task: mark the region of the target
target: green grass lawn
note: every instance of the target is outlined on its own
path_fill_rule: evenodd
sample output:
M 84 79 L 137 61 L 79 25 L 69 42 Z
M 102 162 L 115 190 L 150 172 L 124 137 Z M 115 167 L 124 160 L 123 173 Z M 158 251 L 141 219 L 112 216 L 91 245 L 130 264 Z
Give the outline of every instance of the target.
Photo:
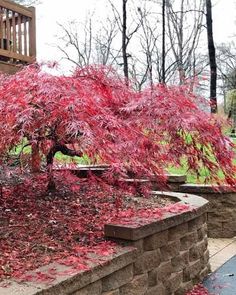
M 173 174 L 183 174 L 187 176 L 187 182 L 190 183 L 203 183 L 205 182 L 206 178 L 210 176 L 210 172 L 204 169 L 201 170 L 200 173 L 199 177 L 189 172 L 186 165 L 181 166 L 183 167 L 174 167 L 172 166 L 167 168 L 168 173 Z M 223 179 L 224 177 L 223 173 L 220 171 L 218 172 L 219 178 Z
M 73 158 L 65 155 L 60 152 L 57 152 L 54 159 L 59 162 L 63 163 L 64 164 L 76 163 L 77 164 L 82 164 L 86 165 L 87 164 L 91 164 L 89 157 L 85 155 L 82 157 L 75 157 Z M 22 151 L 22 147 L 27 144 L 25 143 L 27 142 L 23 142 L 23 143 L 17 146 L 10 151 L 10 154 L 14 156 L 16 156 L 20 154 L 21 153 L 26 154 L 30 154 L 31 152 L 31 147 L 29 146 L 24 147 Z
M 88 156 L 86 155 L 85 155 L 82 157 L 75 157 L 73 158 L 65 155 L 60 152 L 58 152 L 57 154 L 56 152 L 55 159 L 56 161 L 61 162 L 64 164 L 68 164 L 72 163 L 84 165 L 88 165 L 92 163 L 91 162 Z
M 207 175 L 208 174 L 203 171 L 202 170 L 202 175 L 199 180 L 196 179 L 198 178 L 194 175 L 190 173 L 188 173 L 187 168 L 186 166 L 178 167 L 179 168 L 175 167 L 171 166 L 173 167 L 168 167 L 168 170 L 167 168 L 168 173 L 173 174 L 183 174 L 185 175 L 186 173 L 187 178 L 187 182 L 190 183 L 202 182 L 203 183 L 205 178 Z
M 188 172 L 188 168 L 186 163 L 183 159 L 182 163 L 183 163 L 181 167 L 178 167 L 170 166 L 167 168 L 167 172 L 171 174 L 186 174 L 188 183 L 204 183 L 206 178 L 210 175 L 210 172 L 203 168 L 200 172 L 200 176 L 198 177 L 195 175 Z M 76 157 L 72 158 L 64 155 L 61 153 L 57 153 L 55 157 L 56 160 L 62 163 L 67 164 L 73 163 L 76 164 L 81 164 L 85 165 L 87 164 L 91 164 L 90 160 L 89 159 L 86 155 L 82 158 Z M 223 178 L 223 174 L 220 170 L 218 174 L 220 178 Z M 235 162 L 236 164 L 236 159 Z

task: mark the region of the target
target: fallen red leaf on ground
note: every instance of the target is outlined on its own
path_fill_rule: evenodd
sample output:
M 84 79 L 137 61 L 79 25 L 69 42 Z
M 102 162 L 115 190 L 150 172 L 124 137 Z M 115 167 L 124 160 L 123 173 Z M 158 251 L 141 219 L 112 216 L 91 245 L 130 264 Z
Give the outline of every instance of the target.
M 192 290 L 185 294 L 188 295 L 215 295 L 213 294 L 208 292 L 208 290 L 201 284 L 199 284 L 195 286 Z
M 0 279 L 11 277 L 29 279 L 31 278 L 23 276 L 25 272 L 58 260 L 66 265 L 73 265 L 76 270 L 83 270 L 87 269 L 88 254 L 93 253 L 105 256 L 111 254 L 115 244 L 105 240 L 103 232 L 104 224 L 117 221 L 124 224 L 133 223 L 137 226 L 143 221 L 147 222 L 152 218 L 160 219 L 166 212 L 180 212 L 189 210 L 188 206 L 168 204 L 162 204 L 160 209 L 160 204 L 143 197 L 144 202 L 139 201 L 140 199 L 117 188 L 104 191 L 102 185 L 93 181 L 73 179 L 79 183 L 79 191 L 72 191 L 60 183 L 60 176 L 57 184 L 58 192 L 53 195 L 45 195 L 44 184 L 44 175 L 25 183 L 28 185 L 20 185 L 17 189 L 4 189 L 3 196 L 0 200 L 0 215 L 8 222 L 0 227 Z M 36 279 L 45 281 L 52 278 L 53 271 L 46 276 L 38 274 Z M 119 207 L 117 207 L 117 199 L 119 199 Z

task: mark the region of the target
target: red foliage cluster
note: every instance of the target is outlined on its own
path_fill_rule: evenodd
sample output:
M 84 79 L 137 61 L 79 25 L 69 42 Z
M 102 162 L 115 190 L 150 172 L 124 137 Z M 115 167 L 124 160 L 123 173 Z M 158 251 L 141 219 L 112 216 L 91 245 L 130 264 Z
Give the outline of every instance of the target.
M 200 285 L 196 285 L 190 292 L 186 293 L 186 295 L 213 295 L 215 294 L 210 294 L 208 291 L 203 285 L 199 284 Z
M 186 158 L 189 169 L 197 173 L 203 168 L 211 172 L 208 180 L 215 182 L 219 181 L 218 173 L 221 169 L 227 183 L 233 184 L 235 168 L 232 162 L 233 157 L 232 144 L 222 131 L 222 123 L 216 118 L 201 110 L 197 103 L 197 97 L 185 86 L 180 87 L 156 85 L 141 92 L 134 91 L 131 86 L 127 87 L 123 79 L 116 74 L 112 69 L 99 66 L 80 69 L 71 77 L 54 76 L 42 71 L 38 64 L 26 68 L 22 71 L 13 76 L 7 77 L 2 76 L 0 86 L 0 157 L 6 161 L 6 155 L 17 145 L 25 143 L 37 148 L 48 160 L 48 165 L 53 162 L 49 160 L 58 150 L 73 156 L 86 154 L 93 163 L 98 162 L 112 164 L 105 178 L 113 183 L 118 177 L 126 177 L 131 170 L 136 177 L 163 175 L 164 171 L 168 164 L 178 165 L 183 155 Z

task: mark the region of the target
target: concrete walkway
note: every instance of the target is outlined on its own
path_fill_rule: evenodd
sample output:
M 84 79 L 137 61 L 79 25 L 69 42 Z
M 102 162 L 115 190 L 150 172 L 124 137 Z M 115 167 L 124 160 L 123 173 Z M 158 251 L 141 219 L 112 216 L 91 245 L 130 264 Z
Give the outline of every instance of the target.
M 227 261 L 235 255 L 236 255 L 236 236 L 235 238 L 229 239 L 215 239 L 209 238 L 208 241 L 208 245 L 210 254 L 210 258 L 211 270 L 213 272 L 219 268 L 221 266 Z

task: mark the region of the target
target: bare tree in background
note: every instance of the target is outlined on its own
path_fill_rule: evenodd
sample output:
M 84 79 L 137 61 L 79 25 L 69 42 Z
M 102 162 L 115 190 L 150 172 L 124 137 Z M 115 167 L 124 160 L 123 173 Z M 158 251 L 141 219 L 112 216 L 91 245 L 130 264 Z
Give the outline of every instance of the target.
M 129 76 L 128 63 L 127 46 L 128 46 L 127 31 L 127 1 L 129 0 L 122 0 L 122 49 L 123 63 L 123 67 L 124 75 L 127 79 L 128 81 Z
M 199 44 L 199 40 L 202 32 L 203 24 L 204 6 L 205 4 L 203 0 L 199 0 L 197 4 L 196 1 L 185 0 L 181 0 L 178 3 L 172 0 L 166 0 L 166 9 L 167 21 L 168 35 L 175 61 L 177 62 L 179 80 L 180 84 L 183 84 L 186 78 L 193 77 L 199 73 L 196 70 L 196 50 Z
M 208 58 L 202 54 L 202 50 L 198 48 L 201 35 L 204 28 L 203 21 L 205 10 L 205 0 L 194 1 L 186 0 L 124 0 L 120 1 L 123 5 L 118 6 L 116 2 L 111 0 L 107 0 L 109 4 L 108 7 L 109 11 L 107 20 L 103 23 L 95 18 L 95 16 L 87 15 L 87 21 L 81 24 L 77 23 L 73 23 L 65 25 L 60 25 L 63 33 L 59 47 L 64 57 L 75 65 L 82 67 L 89 64 L 96 64 L 111 65 L 124 74 L 126 78 L 132 79 L 137 90 L 141 90 L 145 84 L 152 86 L 155 82 L 165 83 L 184 83 L 186 79 L 193 78 L 199 75 L 205 69 L 206 63 L 208 66 Z M 96 21 L 96 27 L 92 24 Z
M 211 112 L 216 114 L 217 110 L 217 74 L 216 55 L 214 41 L 213 35 L 212 18 L 212 5 L 211 0 L 206 0 L 206 16 L 207 30 L 208 50 L 209 59 L 210 67 L 210 92 L 211 108 Z
M 114 42 L 116 38 L 119 31 L 118 25 L 117 24 L 113 18 L 112 20 L 109 16 L 104 23 L 106 24 L 101 24 L 101 27 L 95 36 L 95 42 L 96 58 L 95 62 L 98 64 L 109 65 L 115 66 L 118 62 L 119 57 L 121 53 L 121 50 L 115 48 Z
M 146 46 L 145 48 L 146 52 L 150 57 L 150 43 L 153 43 L 152 54 L 156 58 L 152 60 L 152 66 L 149 68 L 153 71 L 154 67 L 158 77 L 158 81 L 165 84 L 166 80 L 166 57 L 167 53 L 166 46 L 166 0 L 161 0 L 161 3 L 157 0 L 147 0 L 147 2 L 151 2 L 155 5 L 161 6 L 162 11 L 161 12 L 161 29 L 156 25 L 159 21 L 157 15 L 155 22 L 151 24 L 149 20 L 150 14 L 142 15 L 140 10 L 141 19 L 141 23 L 144 34 L 146 41 Z M 161 45 L 157 43 L 161 38 Z M 151 36 L 150 41 L 147 35 Z M 149 42 L 152 40 L 154 42 Z M 158 35 L 157 33 L 158 30 Z M 161 35 L 160 32 L 161 31 Z M 144 50 L 144 46 L 143 47 Z
M 57 45 L 57 47 L 62 53 L 64 58 L 71 62 L 76 66 L 82 67 L 90 64 L 92 59 L 92 41 L 93 37 L 92 22 L 91 18 L 87 18 L 84 24 L 79 24 L 80 31 L 78 31 L 78 23 L 73 21 L 66 25 L 59 24 L 62 31 L 62 37 L 60 37 L 60 40 L 63 45 Z M 83 26 L 83 29 L 81 33 L 81 26 Z
M 166 53 L 166 0 L 162 0 L 162 66 L 161 77 L 161 81 L 164 85 L 166 82 L 166 71 L 165 67 Z
M 217 67 L 219 75 L 216 76 L 223 82 L 223 87 L 225 88 L 226 92 L 227 90 L 236 89 L 236 47 L 234 43 L 230 43 L 232 44 L 222 44 L 217 47 L 217 53 L 216 57 L 217 63 Z
M 128 61 L 132 56 L 128 51 L 128 47 L 130 43 L 130 42 L 141 26 L 140 21 L 138 21 L 131 17 L 131 21 L 129 23 L 128 20 L 128 15 L 131 16 L 130 9 L 128 9 L 128 0 L 122 0 L 122 11 L 120 14 L 118 7 L 110 0 L 109 1 L 109 2 L 111 6 L 116 23 L 117 21 L 122 38 L 121 48 L 122 52 L 122 63 L 123 71 L 124 75 L 128 82 L 129 76 L 129 61 Z M 136 10 L 138 9 L 134 6 L 135 15 L 136 14 Z
M 135 85 L 136 89 L 140 90 L 145 83 L 153 84 L 154 75 L 152 69 L 154 64 L 155 71 L 158 68 L 158 72 L 155 72 L 155 80 L 160 77 L 160 69 L 156 65 L 155 57 L 160 63 L 159 50 L 157 40 L 160 35 L 156 22 L 149 21 L 149 11 L 146 11 L 144 2 L 140 0 L 141 7 L 132 6 L 135 2 L 131 2 L 128 11 L 130 25 L 125 19 L 127 16 L 127 6 L 125 6 L 125 17 L 122 13 L 122 9 L 114 5 L 114 3 L 108 0 L 110 4 L 111 12 L 104 23 L 100 22 L 96 23 L 96 29 L 91 19 L 95 19 L 88 15 L 84 23 L 72 22 L 65 25 L 59 24 L 63 36 L 59 38 L 61 42 L 57 47 L 63 55 L 63 58 L 71 62 L 76 66 L 82 67 L 89 64 L 101 64 L 116 67 L 118 71 L 122 69 L 124 76 L 133 80 Z M 127 49 L 130 44 L 130 50 Z M 122 42 L 119 41 L 122 37 Z
M 236 89 L 236 48 L 234 43 L 229 43 L 231 44 L 221 44 L 216 48 L 217 56 L 216 54 L 217 66 L 217 81 L 218 89 L 220 89 L 222 94 L 223 94 L 224 100 L 224 110 L 226 113 L 226 95 L 229 90 L 231 90 Z
M 169 54 L 171 50 L 170 43 L 168 46 L 164 45 L 164 52 L 163 49 L 163 36 L 161 30 L 161 25 L 160 20 L 162 16 L 158 12 L 153 10 L 153 7 L 143 5 L 143 7 L 138 7 L 137 12 L 137 19 L 139 19 L 140 24 L 140 28 L 136 37 L 137 41 L 136 42 L 140 44 L 141 48 L 139 54 L 130 58 L 130 74 L 138 90 L 141 90 L 144 85 L 149 85 L 152 87 L 155 82 L 165 83 L 167 81 L 172 77 L 174 72 L 176 68 L 176 64 L 173 60 L 169 58 Z M 159 3 L 152 1 L 154 5 Z M 166 58 L 168 62 L 166 66 L 165 64 Z
M 154 58 L 155 51 L 157 48 L 157 41 L 159 37 L 158 27 L 151 24 L 151 22 L 149 18 L 150 16 L 150 11 L 147 11 L 145 7 L 142 10 L 139 6 L 138 9 L 138 13 L 137 17 L 141 20 L 139 20 L 141 28 L 140 31 L 138 38 L 141 46 L 142 60 L 139 61 L 139 64 L 142 64 L 142 69 L 139 74 L 141 77 L 139 84 L 139 90 L 141 90 L 142 85 L 148 80 L 149 83 L 152 88 L 154 81 L 154 70 L 153 72 Z M 137 74 L 133 75 L 137 80 L 138 76 Z
M 85 22 L 80 24 L 74 21 L 66 24 L 66 25 L 59 24 L 62 32 L 62 37 L 59 38 L 61 44 L 56 46 L 61 52 L 63 56 L 63 59 L 65 59 L 72 63 L 76 66 L 82 67 L 91 64 L 116 65 L 118 57 L 120 53 L 120 50 L 115 50 L 113 44 L 115 38 L 118 32 L 118 27 L 114 19 L 107 18 L 105 25 L 101 23 L 100 29 L 96 32 L 93 27 L 92 18 L 93 17 L 87 16 Z

